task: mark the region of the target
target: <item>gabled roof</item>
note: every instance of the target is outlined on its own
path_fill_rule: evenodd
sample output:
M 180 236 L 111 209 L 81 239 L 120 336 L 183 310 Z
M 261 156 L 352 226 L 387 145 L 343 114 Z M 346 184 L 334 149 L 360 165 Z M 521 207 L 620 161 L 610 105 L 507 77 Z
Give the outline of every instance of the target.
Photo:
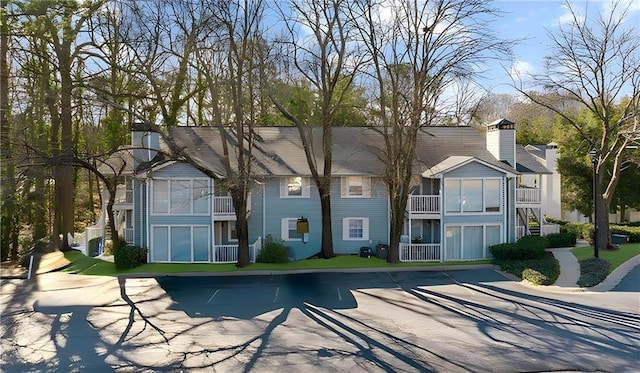
M 516 168 L 520 173 L 549 174 L 554 173 L 545 166 L 545 158 L 544 154 L 546 147 L 543 145 L 527 145 L 525 146 L 517 144 L 516 147 L 516 157 L 517 163 Z
M 485 138 L 480 131 L 472 127 L 426 127 L 418 132 L 414 174 L 433 173 L 435 169 L 443 167 L 442 161 L 452 162 L 474 160 L 509 174 L 519 174 L 514 168 L 496 159 L 486 148 Z M 253 138 L 254 142 L 252 171 L 256 176 L 311 175 L 297 127 L 260 127 L 255 129 Z M 332 173 L 336 176 L 355 175 L 381 175 L 384 170 L 384 138 L 380 128 L 372 127 L 334 127 L 332 131 L 333 135 Z M 222 176 L 226 174 L 220 130 L 216 127 L 192 127 L 178 126 L 169 128 L 169 135 L 183 152 L 200 165 Z M 310 151 L 315 155 L 319 170 L 323 168 L 322 139 L 322 127 L 310 127 L 304 129 L 311 142 Z M 234 166 L 237 161 L 237 138 L 232 128 L 225 128 L 224 133 L 230 144 L 230 159 Z
M 507 174 L 507 176 L 512 177 L 516 175 L 505 168 L 507 167 L 499 167 L 490 163 L 488 163 L 474 157 L 468 156 L 451 156 L 421 174 L 426 178 L 441 178 L 445 174 L 470 163 L 475 162 L 482 164 L 488 167 Z M 510 168 L 507 164 L 504 165 Z
M 129 146 L 120 146 L 105 162 L 98 167 L 98 171 L 105 176 L 115 176 L 117 173 L 121 176 L 129 176 L 133 174 L 133 157 Z

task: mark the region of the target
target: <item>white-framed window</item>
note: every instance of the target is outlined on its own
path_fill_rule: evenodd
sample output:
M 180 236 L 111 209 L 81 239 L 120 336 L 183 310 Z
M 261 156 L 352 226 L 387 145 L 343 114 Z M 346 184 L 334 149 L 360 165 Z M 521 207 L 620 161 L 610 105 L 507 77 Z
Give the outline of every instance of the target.
M 350 241 L 354 241 L 369 240 L 369 219 L 362 217 L 348 217 L 343 219 L 343 240 Z
M 501 189 L 502 180 L 498 178 L 469 178 L 465 179 L 445 179 L 445 211 L 448 213 L 500 213 L 502 197 Z
M 445 256 L 446 260 L 469 260 L 484 259 L 490 257 L 488 247 L 501 242 L 501 225 L 445 225 Z
M 151 225 L 151 260 L 153 262 L 205 262 L 209 261 L 210 230 L 209 226 L 203 225 L 194 226 L 186 225 Z
M 371 177 L 365 176 L 347 176 L 341 178 L 341 198 L 371 198 Z
M 152 182 L 152 203 L 151 214 L 162 214 L 203 215 L 209 214 L 210 206 L 210 179 L 191 178 L 193 179 L 154 179 Z
M 280 184 L 280 198 L 309 198 L 309 188 L 310 186 L 309 177 L 301 176 L 290 176 L 286 177 L 282 177 Z
M 227 233 L 228 241 L 232 242 L 233 241 L 238 241 L 237 233 L 236 228 L 236 221 L 229 221 L 228 224 L 228 231 Z
M 302 241 L 303 237 L 303 233 L 297 233 L 297 222 L 298 218 L 281 218 L 281 238 L 285 241 Z

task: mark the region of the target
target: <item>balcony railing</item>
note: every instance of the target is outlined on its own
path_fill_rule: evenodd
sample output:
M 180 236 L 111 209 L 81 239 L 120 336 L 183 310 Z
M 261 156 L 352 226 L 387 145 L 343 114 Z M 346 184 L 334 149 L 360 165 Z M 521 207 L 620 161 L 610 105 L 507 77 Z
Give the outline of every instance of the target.
M 541 204 L 541 190 L 537 188 L 516 188 L 516 203 L 523 204 Z
M 407 209 L 409 213 L 419 214 L 440 213 L 440 195 L 410 195 L 409 197 Z
M 133 204 L 133 190 L 129 189 L 125 189 L 128 187 L 125 185 L 118 185 L 116 191 L 116 195 L 114 200 L 114 204 L 118 205 L 119 204 Z
M 399 247 L 399 251 L 400 261 L 405 262 L 428 262 L 439 261 L 441 260 L 440 251 L 440 243 L 432 244 L 407 244 L 401 243 Z
M 217 215 L 231 215 L 235 214 L 235 209 L 234 209 L 232 197 L 228 196 L 213 196 L 213 213 Z

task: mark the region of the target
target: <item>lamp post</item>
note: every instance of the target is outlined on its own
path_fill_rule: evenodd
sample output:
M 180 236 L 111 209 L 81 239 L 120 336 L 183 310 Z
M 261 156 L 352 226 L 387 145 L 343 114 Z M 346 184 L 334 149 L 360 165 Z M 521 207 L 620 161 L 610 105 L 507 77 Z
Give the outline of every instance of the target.
M 593 237 L 594 245 L 594 257 L 597 258 L 599 257 L 598 246 L 598 224 L 597 226 L 598 218 L 598 214 L 597 191 L 596 187 L 597 185 L 597 170 L 596 172 L 598 158 L 597 160 L 598 152 L 594 149 L 589 152 L 592 163 L 592 187 L 593 193 L 594 215 L 594 239 Z

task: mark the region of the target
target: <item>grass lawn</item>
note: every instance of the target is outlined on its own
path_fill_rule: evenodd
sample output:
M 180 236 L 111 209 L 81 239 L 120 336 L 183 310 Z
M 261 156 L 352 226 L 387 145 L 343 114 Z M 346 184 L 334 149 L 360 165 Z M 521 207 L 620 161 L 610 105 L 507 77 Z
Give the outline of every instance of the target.
M 612 264 L 608 272 L 611 272 L 623 263 L 635 256 L 640 254 L 640 243 L 631 243 L 629 244 L 625 244 L 619 245 L 620 249 L 615 251 L 605 250 L 599 250 L 599 257 L 607 260 Z M 571 250 L 578 261 L 588 259 L 593 257 L 594 253 L 593 247 L 584 246 L 586 247 L 578 247 Z
M 118 271 L 113 263 L 99 259 L 85 256 L 77 251 L 65 252 L 65 257 L 73 263 L 64 270 L 69 273 L 88 275 L 113 275 L 139 273 L 164 273 L 168 274 L 175 273 L 200 272 L 236 272 L 260 270 L 268 270 L 272 271 L 285 270 L 326 269 L 335 268 L 339 269 L 354 268 L 414 267 L 419 266 L 451 266 L 456 265 L 491 264 L 490 260 L 466 262 L 458 262 L 400 263 L 392 265 L 386 263 L 386 259 L 372 258 L 364 258 L 354 255 L 347 255 L 337 256 L 331 259 L 309 259 L 280 264 L 255 263 L 243 268 L 236 268 L 235 264 L 187 263 L 156 263 L 146 264 L 126 271 Z

